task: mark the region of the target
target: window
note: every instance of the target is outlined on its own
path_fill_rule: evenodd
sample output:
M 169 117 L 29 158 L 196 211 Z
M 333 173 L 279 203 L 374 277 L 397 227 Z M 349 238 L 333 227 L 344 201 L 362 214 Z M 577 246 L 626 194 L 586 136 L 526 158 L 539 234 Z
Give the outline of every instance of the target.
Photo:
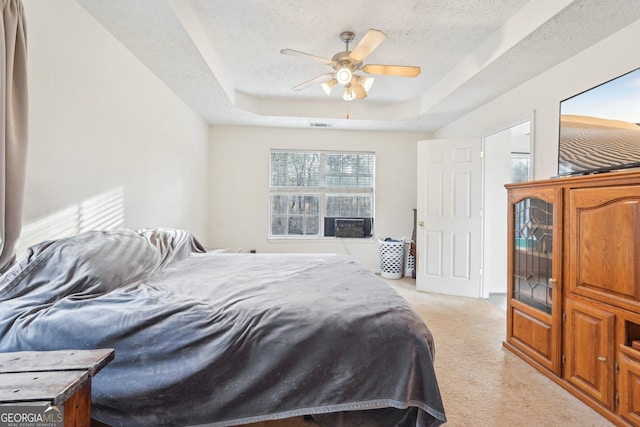
M 371 153 L 302 151 L 288 151 L 272 150 L 270 160 L 270 237 L 312 237 L 329 236 L 370 237 L 372 232 L 374 205 L 375 154 Z M 343 227 L 349 227 L 349 233 L 341 234 Z
M 530 155 L 527 153 L 517 153 L 511 152 L 511 182 L 516 183 L 525 182 L 529 180 L 530 171 L 529 173 Z

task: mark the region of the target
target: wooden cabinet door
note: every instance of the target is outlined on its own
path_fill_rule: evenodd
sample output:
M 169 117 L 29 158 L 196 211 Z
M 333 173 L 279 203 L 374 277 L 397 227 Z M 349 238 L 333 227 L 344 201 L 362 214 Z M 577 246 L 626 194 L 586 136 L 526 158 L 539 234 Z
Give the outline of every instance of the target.
M 507 338 L 506 347 L 525 354 L 541 366 L 557 375 L 561 375 L 561 332 L 562 260 L 561 256 L 562 230 L 562 192 L 559 187 L 550 186 L 528 188 L 510 188 L 508 194 L 508 259 Z
M 568 285 L 570 292 L 633 311 L 640 309 L 640 258 L 638 254 L 640 246 L 640 185 L 621 186 L 575 189 L 570 190 L 569 211 L 569 281 Z
M 619 361 L 619 387 L 618 392 L 620 405 L 619 409 L 622 416 L 634 425 L 640 425 L 640 361 L 629 357 L 629 356 L 622 354 Z
M 565 378 L 572 384 L 586 394 L 600 402 L 609 409 L 613 409 L 614 369 L 614 322 L 615 316 L 590 304 L 589 305 L 567 298 L 566 303 L 565 358 Z

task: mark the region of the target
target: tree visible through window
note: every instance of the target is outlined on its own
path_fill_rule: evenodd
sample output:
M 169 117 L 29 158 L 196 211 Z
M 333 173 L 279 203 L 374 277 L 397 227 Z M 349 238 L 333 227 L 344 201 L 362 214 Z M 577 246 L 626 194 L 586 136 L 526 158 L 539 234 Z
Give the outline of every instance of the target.
M 367 227 L 362 237 L 370 237 L 374 210 L 375 157 L 374 153 L 289 151 L 281 151 L 273 150 L 270 156 L 270 199 L 271 203 L 270 220 L 270 237 L 321 236 L 335 236 L 335 219 L 360 219 Z

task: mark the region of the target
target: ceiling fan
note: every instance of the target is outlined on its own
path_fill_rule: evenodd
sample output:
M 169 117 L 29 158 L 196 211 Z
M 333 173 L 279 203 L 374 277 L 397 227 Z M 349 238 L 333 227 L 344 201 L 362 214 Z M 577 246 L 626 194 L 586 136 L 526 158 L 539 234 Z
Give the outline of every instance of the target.
M 348 45 L 355 39 L 355 34 L 350 31 L 341 32 L 340 38 L 346 45 L 345 51 L 339 52 L 329 59 L 290 49 L 281 49 L 282 54 L 306 58 L 331 66 L 334 71 L 324 74 L 293 87 L 293 90 L 298 91 L 314 84 L 320 83 L 328 96 L 335 85 L 340 84 L 344 86 L 343 99 L 347 101 L 365 98 L 373 83 L 373 79 L 356 73 L 360 71 L 366 74 L 388 75 L 406 77 L 417 77 L 421 71 L 420 67 L 412 66 L 385 65 L 375 64 L 363 64 L 364 59 L 388 37 L 381 31 L 370 28 L 365 35 L 351 52 Z

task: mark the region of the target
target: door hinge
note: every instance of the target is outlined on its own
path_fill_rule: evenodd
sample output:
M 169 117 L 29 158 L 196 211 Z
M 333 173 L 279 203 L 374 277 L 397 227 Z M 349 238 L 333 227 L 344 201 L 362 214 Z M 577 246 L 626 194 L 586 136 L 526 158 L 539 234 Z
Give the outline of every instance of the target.
M 480 158 L 484 158 L 485 153 L 483 152 L 485 151 L 481 151 L 480 154 Z
M 615 363 L 615 373 L 618 374 L 619 374 L 619 364 L 617 360 Z
M 561 360 L 562 364 L 565 364 L 566 362 L 566 354 L 562 354 Z
M 562 315 L 562 322 L 566 322 L 566 312 L 563 312 Z
M 619 406 L 620 401 L 619 394 L 620 393 L 616 393 L 615 396 L 615 406 Z

